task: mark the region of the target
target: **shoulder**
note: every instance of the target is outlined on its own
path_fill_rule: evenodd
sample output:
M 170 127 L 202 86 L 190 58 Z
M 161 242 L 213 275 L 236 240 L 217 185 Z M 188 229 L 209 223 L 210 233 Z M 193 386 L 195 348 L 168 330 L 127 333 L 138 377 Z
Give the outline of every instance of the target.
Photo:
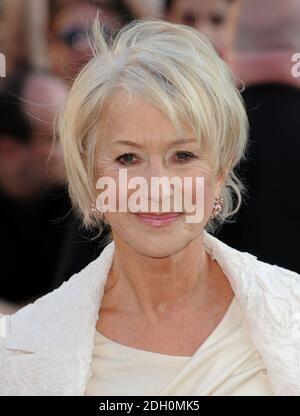
M 240 293 L 246 317 L 251 330 L 251 336 L 266 365 L 275 392 L 280 395 L 300 395 L 300 368 L 297 364 L 300 354 L 300 275 L 290 270 L 255 259 L 251 259 L 247 276 L 244 280 L 244 288 Z
M 89 363 L 92 352 L 96 321 L 107 275 L 113 256 L 113 245 L 108 245 L 99 257 L 80 272 L 74 275 L 57 289 L 30 304 L 11 315 L 0 315 L 0 395 L 82 395 L 89 370 Z
M 230 279 L 240 285 L 251 286 L 253 291 L 256 286 L 258 291 L 270 292 L 278 290 L 288 293 L 290 287 L 297 287 L 300 283 L 300 274 L 291 270 L 275 264 L 271 264 L 258 259 L 257 257 L 250 253 L 238 250 L 226 244 L 214 236 L 206 232 L 204 235 L 204 243 L 210 253 L 219 263 Z
M 102 294 L 107 274 L 111 264 L 113 253 L 113 245 L 109 244 L 103 251 L 97 259 L 90 263 L 78 273 L 73 275 L 69 280 L 64 282 L 60 287 L 40 298 L 34 302 L 22 308 L 14 314 L 2 316 L 0 326 L 5 337 L 4 341 L 0 334 L 0 344 L 17 345 L 25 349 L 42 351 L 54 348 L 60 340 L 66 346 L 71 346 L 75 337 L 79 336 L 79 332 L 84 333 L 84 329 L 94 322 L 95 316 Z M 41 337 L 40 334 L 45 334 L 45 337 Z M 45 339 L 47 335 L 47 343 Z
M 276 297 L 279 295 L 283 297 L 291 298 L 292 297 L 300 303 L 300 298 L 298 297 L 300 293 L 300 274 L 291 270 L 275 264 L 271 264 L 258 259 L 250 254 L 245 252 L 240 252 L 240 256 L 244 261 L 240 261 L 241 272 L 243 267 L 246 267 L 245 283 L 247 282 L 248 287 L 256 288 L 256 293 L 260 292 L 271 297 Z
M 55 337 L 55 327 L 62 326 L 65 320 L 70 319 L 69 311 L 74 307 L 74 303 L 76 298 L 76 294 L 80 295 L 82 286 L 80 283 L 81 274 L 75 274 L 58 288 L 51 292 L 41 297 L 34 302 L 29 304 L 10 315 L 8 314 L 0 316 L 0 350 L 2 345 L 11 349 L 17 349 L 27 351 L 36 350 L 40 350 L 42 337 L 37 336 L 42 333 L 46 335 L 49 348 L 52 343 L 51 339 Z M 44 347 L 47 345 L 44 342 Z
M 228 278 L 237 298 L 244 307 L 246 314 L 251 316 L 259 314 L 262 318 L 268 314 L 269 318 L 280 319 L 283 321 L 288 316 L 296 316 L 300 310 L 300 275 L 295 272 L 279 266 L 275 264 L 270 264 L 260 260 L 255 256 L 247 252 L 243 252 L 229 246 L 210 234 L 205 234 L 204 242 L 210 253 L 217 261 Z
M 206 241 L 212 254 L 219 263 L 229 280 L 249 326 L 251 337 L 257 350 L 261 355 L 269 376 L 273 389 L 277 395 L 300 395 L 300 368 L 296 363 L 300 356 L 300 274 L 279 266 L 261 261 L 251 254 L 237 250 L 223 243 L 215 237 L 206 236 Z

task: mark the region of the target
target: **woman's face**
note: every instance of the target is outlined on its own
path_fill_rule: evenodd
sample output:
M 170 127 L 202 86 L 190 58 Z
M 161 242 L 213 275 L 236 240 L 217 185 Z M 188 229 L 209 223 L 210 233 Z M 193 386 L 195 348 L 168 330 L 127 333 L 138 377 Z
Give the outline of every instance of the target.
M 102 120 L 101 129 L 105 133 L 98 143 L 96 153 L 97 178 L 104 177 L 111 177 L 116 184 L 116 203 L 117 211 L 120 206 L 119 191 L 128 204 L 126 212 L 105 212 L 105 218 L 112 228 L 114 240 L 121 240 L 141 254 L 152 257 L 165 257 L 180 251 L 188 244 L 199 236 L 210 217 L 212 210 L 214 198 L 220 195 L 221 188 L 223 183 L 221 179 L 217 180 L 207 155 L 201 150 L 191 131 L 187 128 L 180 137 L 169 120 L 162 112 L 155 107 L 139 99 L 135 102 L 129 103 L 126 96 L 119 94 L 114 97 L 106 107 Z M 200 222 L 187 222 L 186 213 L 192 214 L 191 208 L 184 203 L 179 209 L 174 203 L 175 193 L 174 188 L 170 187 L 170 192 L 163 192 L 155 193 L 150 184 L 154 177 L 158 178 L 166 177 L 170 180 L 178 176 L 182 184 L 181 192 L 182 202 L 186 196 L 193 204 L 203 205 L 203 217 L 199 216 Z M 135 212 L 131 205 L 130 198 L 139 188 L 128 189 L 126 198 L 125 185 L 120 185 L 119 174 L 121 169 L 126 169 L 128 181 L 136 177 L 142 177 L 148 185 L 148 194 L 145 187 L 137 200 L 138 204 L 147 200 L 148 206 L 140 212 Z M 204 178 L 204 187 L 201 181 L 196 185 L 196 177 Z M 98 190 L 98 197 L 109 188 L 104 190 Z M 151 202 L 156 207 L 154 211 L 151 207 Z

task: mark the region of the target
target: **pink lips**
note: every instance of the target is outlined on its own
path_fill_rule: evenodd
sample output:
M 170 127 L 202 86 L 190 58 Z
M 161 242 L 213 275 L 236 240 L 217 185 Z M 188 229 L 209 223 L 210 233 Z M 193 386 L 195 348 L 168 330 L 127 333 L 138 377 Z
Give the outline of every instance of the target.
M 181 213 L 174 212 L 172 213 L 157 213 L 159 214 L 151 213 L 137 213 L 135 214 L 139 221 L 144 223 L 153 227 L 160 227 L 165 226 L 172 223 L 176 221 L 181 214 Z

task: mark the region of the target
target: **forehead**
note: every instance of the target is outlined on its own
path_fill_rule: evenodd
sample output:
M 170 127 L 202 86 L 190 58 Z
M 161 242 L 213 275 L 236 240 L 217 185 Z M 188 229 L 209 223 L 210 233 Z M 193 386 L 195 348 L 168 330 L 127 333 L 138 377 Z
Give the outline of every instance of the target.
M 160 109 L 144 100 L 138 96 L 129 96 L 125 93 L 119 93 L 110 99 L 106 105 L 102 114 L 101 121 L 101 126 L 105 131 L 105 135 L 111 142 L 124 139 L 137 140 L 149 140 L 154 139 L 158 142 L 160 141 L 173 140 L 180 137 L 183 133 L 187 137 L 193 137 L 192 130 L 187 127 L 182 125 L 182 130 L 178 132 L 168 117 Z

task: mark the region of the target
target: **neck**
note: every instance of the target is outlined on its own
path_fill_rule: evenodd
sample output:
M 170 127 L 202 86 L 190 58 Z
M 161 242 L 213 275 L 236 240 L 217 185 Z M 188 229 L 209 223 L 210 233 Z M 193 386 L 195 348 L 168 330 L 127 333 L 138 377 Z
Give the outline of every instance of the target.
M 203 238 L 202 235 L 187 245 L 184 249 L 177 253 L 164 258 L 151 258 L 137 252 L 122 240 L 114 235 L 115 249 L 115 256 L 109 279 L 107 286 L 107 290 L 115 289 L 115 298 L 119 308 L 125 307 L 127 313 L 141 311 L 149 316 L 165 312 L 178 307 L 182 308 L 186 305 L 193 306 L 193 300 L 197 300 L 199 305 L 199 292 L 203 293 L 202 299 L 205 299 L 208 283 L 208 275 L 211 274 L 212 262 L 203 245 Z M 124 305 L 120 305 L 120 298 L 125 300 Z
M 248 86 L 254 85 L 254 84 L 270 82 L 281 83 L 293 86 L 300 88 L 300 78 L 293 77 L 292 72 L 292 68 L 294 64 L 292 61 L 293 51 L 277 50 L 270 51 L 247 53 L 239 53 L 237 52 L 232 60 L 232 65 L 235 75 L 243 81 Z

